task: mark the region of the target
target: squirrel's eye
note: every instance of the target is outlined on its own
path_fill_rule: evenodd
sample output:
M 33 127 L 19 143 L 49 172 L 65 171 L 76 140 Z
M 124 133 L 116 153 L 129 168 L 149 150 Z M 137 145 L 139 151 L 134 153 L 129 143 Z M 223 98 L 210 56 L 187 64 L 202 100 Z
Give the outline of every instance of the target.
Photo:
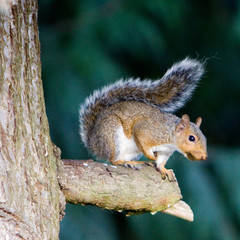
M 195 137 L 192 135 L 189 136 L 189 141 L 195 142 L 193 141 L 195 141 Z

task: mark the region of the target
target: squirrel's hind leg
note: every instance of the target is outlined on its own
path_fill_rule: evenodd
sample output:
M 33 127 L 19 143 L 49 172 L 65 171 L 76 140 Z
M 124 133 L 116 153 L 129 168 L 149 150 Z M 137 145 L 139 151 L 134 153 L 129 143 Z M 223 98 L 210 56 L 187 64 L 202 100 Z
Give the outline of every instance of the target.
M 144 141 L 145 137 L 144 138 L 145 133 L 140 131 L 138 131 L 138 132 L 134 134 L 134 139 L 137 146 L 144 155 L 150 160 L 156 161 L 157 159 L 157 155 L 155 155 L 148 143 Z
M 146 163 L 142 161 L 131 161 L 117 160 L 119 161 L 115 161 L 114 164 L 121 165 L 125 165 L 123 166 L 129 167 L 135 170 L 140 170 L 142 168 L 141 165 Z
M 107 114 L 107 112 L 104 116 L 100 116 L 98 121 L 97 121 L 93 130 L 92 131 L 92 135 L 90 139 L 90 147 L 91 149 L 99 159 L 105 159 L 109 161 L 113 164 L 114 164 L 118 154 L 118 147 L 116 144 L 116 128 L 120 128 L 122 126 L 120 120 L 116 115 L 112 114 Z

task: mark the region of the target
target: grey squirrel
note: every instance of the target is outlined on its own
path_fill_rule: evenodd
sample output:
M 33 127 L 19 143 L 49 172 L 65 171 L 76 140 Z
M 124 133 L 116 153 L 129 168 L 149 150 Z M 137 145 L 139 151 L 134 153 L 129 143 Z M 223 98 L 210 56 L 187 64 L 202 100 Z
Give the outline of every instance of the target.
M 181 119 L 171 113 L 182 107 L 192 94 L 204 72 L 203 64 L 193 59 L 186 58 L 172 66 L 161 79 L 155 81 L 147 80 L 141 81 L 138 79 L 121 80 L 100 90 L 95 91 L 80 107 L 80 134 L 85 146 L 99 158 L 103 158 L 108 160 L 113 164 L 127 164 L 134 166 L 143 162 L 138 160 L 143 153 L 148 159 L 156 161 L 156 169 L 161 172 L 163 178 L 168 177 L 169 181 L 176 181 L 175 176 L 172 170 L 165 169 L 165 164 L 173 152 L 177 150 L 190 160 L 205 160 L 207 157 L 207 152 L 206 139 L 200 129 L 202 120 L 199 116 L 195 123 L 190 122 L 188 115 L 184 114 Z

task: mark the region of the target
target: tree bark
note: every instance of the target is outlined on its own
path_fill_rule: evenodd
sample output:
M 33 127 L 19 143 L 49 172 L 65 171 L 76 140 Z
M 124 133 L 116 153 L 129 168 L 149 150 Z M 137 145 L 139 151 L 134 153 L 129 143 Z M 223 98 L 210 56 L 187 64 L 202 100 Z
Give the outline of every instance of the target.
M 54 148 L 49 135 L 49 128 L 46 115 L 41 76 L 40 48 L 37 18 L 38 5 L 36 0 L 16 0 L 12 2 L 9 14 L 0 16 L 0 133 L 0 239 L 58 239 L 59 227 L 59 186 L 57 180 L 56 163 L 57 159 L 54 153 Z
M 64 165 L 63 169 L 58 171 L 60 185 L 68 203 L 76 203 L 96 205 L 105 209 L 132 212 L 152 212 L 161 211 L 173 205 L 182 198 L 177 182 L 170 183 L 167 179 L 163 180 L 160 173 L 155 170 L 155 168 L 148 166 L 142 166 L 140 170 L 135 170 L 121 166 L 110 165 L 93 161 L 63 160 Z

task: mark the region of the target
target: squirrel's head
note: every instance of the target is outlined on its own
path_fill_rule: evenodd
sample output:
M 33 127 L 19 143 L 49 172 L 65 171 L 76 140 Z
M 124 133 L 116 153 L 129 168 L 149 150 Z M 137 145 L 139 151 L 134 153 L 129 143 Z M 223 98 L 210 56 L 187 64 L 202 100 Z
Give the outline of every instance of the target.
M 184 154 L 184 156 L 191 160 L 206 160 L 207 158 L 207 149 L 206 142 L 207 142 L 205 137 L 200 129 L 200 126 L 202 122 L 202 118 L 201 117 L 197 118 L 195 124 L 191 122 L 188 115 L 184 114 L 179 122 L 176 127 L 176 137 L 177 135 L 176 141 L 179 151 Z

